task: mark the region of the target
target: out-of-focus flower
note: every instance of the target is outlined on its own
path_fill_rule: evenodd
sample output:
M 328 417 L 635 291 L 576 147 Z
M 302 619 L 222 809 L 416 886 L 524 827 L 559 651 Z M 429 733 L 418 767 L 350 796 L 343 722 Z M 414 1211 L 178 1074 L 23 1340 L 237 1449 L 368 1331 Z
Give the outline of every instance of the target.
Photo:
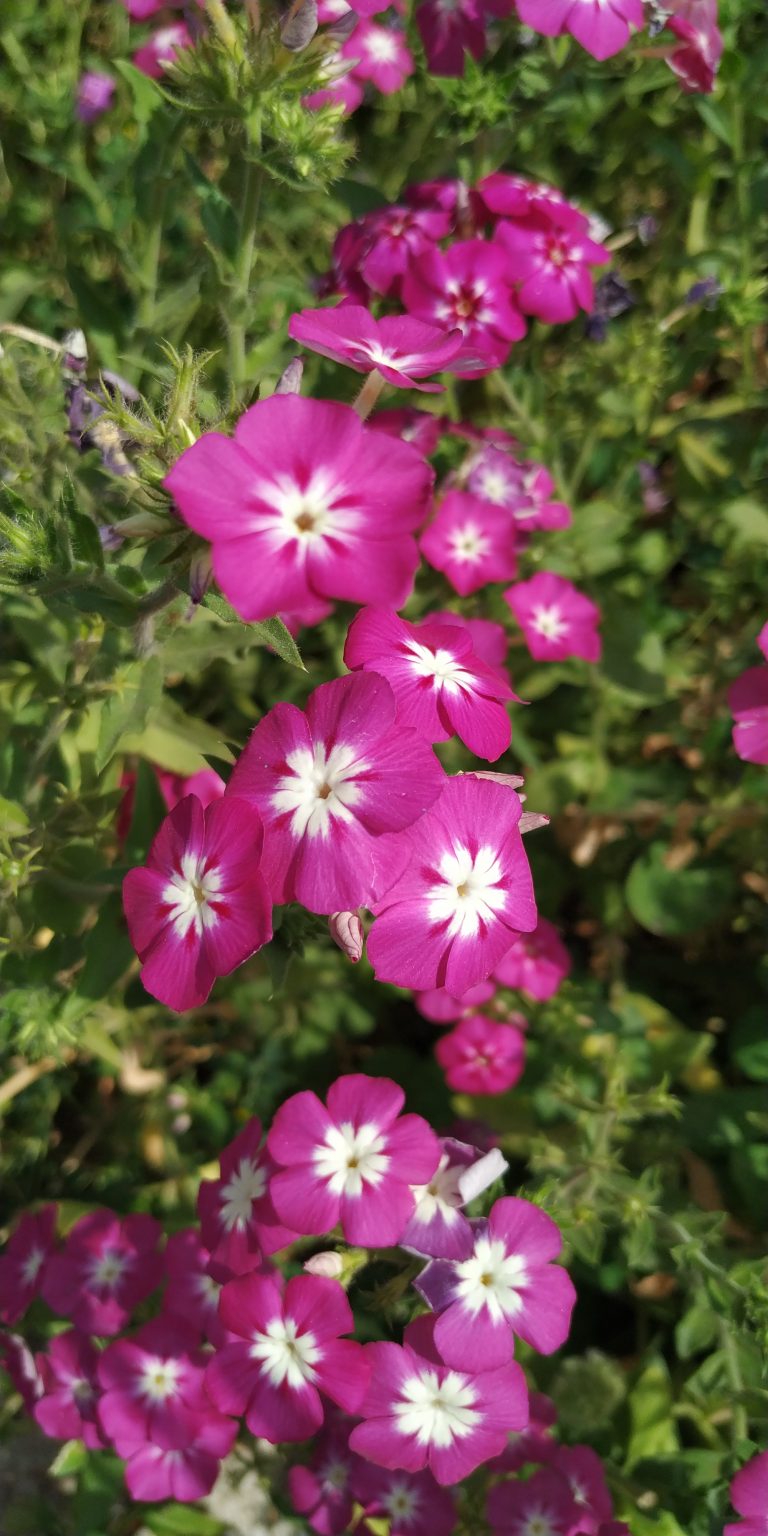
M 534 315 L 548 323 L 563 323 L 573 319 L 581 309 L 589 313 L 594 306 L 594 287 L 590 268 L 607 263 L 612 258 L 606 248 L 585 236 L 565 228 L 538 228 L 501 220 L 497 226 L 494 237 L 506 251 L 508 279 L 518 284 L 517 300 L 524 313 Z
M 545 1001 L 553 997 L 571 970 L 571 958 L 554 925 L 540 916 L 536 928 L 518 939 L 496 967 L 493 977 L 498 984 L 521 990 L 536 1001 Z
M 449 491 L 440 504 L 436 515 L 421 537 L 421 550 L 428 564 L 441 571 L 459 594 L 465 597 L 494 581 L 499 582 L 513 578 L 517 570 L 515 529 L 508 515 L 503 511 L 465 492 Z
M 462 348 L 462 336 L 458 330 L 447 334 L 440 327 L 406 316 L 386 316 L 378 320 L 363 306 L 344 304 L 334 309 L 305 310 L 292 316 L 288 328 L 290 337 L 312 350 L 365 373 L 376 371 L 392 385 L 434 392 L 441 390 L 440 384 L 423 382 L 426 376 L 450 368 Z
M 764 1451 L 751 1459 L 732 1479 L 730 1487 L 730 1502 L 741 1517 L 740 1521 L 727 1524 L 724 1528 L 724 1536 L 764 1536 L 768 1528 L 768 1451 Z
M 505 1092 L 520 1079 L 525 1065 L 525 1036 L 516 1023 L 518 1016 L 513 1015 L 504 1024 L 476 1013 L 461 1019 L 453 1029 L 441 1037 L 435 1048 L 435 1055 L 444 1072 L 448 1086 L 455 1091 L 483 1095 L 497 1095 Z
M 416 9 L 416 22 L 426 54 L 430 72 L 439 76 L 456 77 L 463 75 L 465 67 L 465 51 L 478 60 L 485 50 L 486 36 L 484 10 L 479 0 L 421 0 Z
M 57 1207 L 52 1204 L 35 1213 L 28 1213 L 22 1216 L 0 1258 L 0 1322 L 13 1325 L 20 1319 L 40 1290 L 47 1264 L 55 1249 L 56 1237 Z
M 562 660 L 576 655 L 590 662 L 597 662 L 601 654 L 601 641 L 597 628 L 600 618 L 600 609 L 570 582 L 554 573 L 541 571 L 527 581 L 518 583 L 505 591 L 504 596 L 522 629 L 527 647 L 535 660 Z
M 79 1219 L 70 1231 L 63 1249 L 51 1257 L 43 1272 L 42 1297 L 57 1315 L 67 1317 L 84 1332 L 100 1336 L 115 1335 L 127 1325 L 134 1310 L 159 1284 L 163 1271 L 163 1262 L 157 1248 L 161 1233 L 160 1225 L 148 1215 L 138 1214 L 121 1219 L 110 1210 L 94 1210 Z
M 734 719 L 733 743 L 736 753 L 742 760 L 763 765 L 768 764 L 768 666 L 761 665 L 746 670 L 731 685 L 728 692 L 728 703 Z
M 166 65 L 171 62 L 179 51 L 193 45 L 193 38 L 185 22 L 179 21 L 160 28 L 133 56 L 132 62 L 136 68 L 151 78 L 159 79 L 163 77 Z
M 537 1528 L 547 1532 L 547 1536 L 567 1536 L 579 1530 L 578 1521 L 579 1513 L 566 1478 L 561 1473 L 546 1467 L 524 1482 L 519 1479 L 503 1481 L 492 1488 L 487 1499 L 487 1515 L 494 1536 L 520 1536 Z
M 102 1448 L 104 1444 L 97 1422 L 96 1413 L 99 1391 L 97 1371 L 99 1354 L 88 1336 L 73 1329 L 57 1335 L 51 1340 L 46 1351 L 36 1357 L 44 1392 L 34 1407 L 34 1417 L 46 1435 L 61 1440 L 79 1439 L 89 1448 Z
M 358 80 L 369 81 L 383 94 L 391 94 L 400 90 L 405 81 L 414 72 L 414 59 L 402 33 L 394 27 L 362 19 L 341 50 L 342 56 L 352 63 L 354 77 Z
M 631 28 L 643 29 L 644 17 L 642 0 L 516 0 L 517 10 L 521 21 L 536 32 L 549 36 L 555 36 L 565 32 L 569 33 L 595 58 L 603 60 L 620 51 L 629 41 Z
M 271 1199 L 269 1182 L 276 1168 L 263 1142 L 261 1122 L 253 1116 L 240 1132 L 220 1153 L 219 1176 L 215 1180 L 203 1179 L 199 1187 L 197 1207 L 202 1239 L 215 1264 L 237 1274 L 248 1272 L 260 1266 L 262 1254 L 273 1254 L 295 1240 L 297 1233 L 280 1225 Z
M 102 72 L 86 71 L 81 76 L 77 87 L 76 110 L 78 118 L 85 123 L 91 123 L 108 110 L 112 103 L 116 88 L 116 84 L 112 77 Z

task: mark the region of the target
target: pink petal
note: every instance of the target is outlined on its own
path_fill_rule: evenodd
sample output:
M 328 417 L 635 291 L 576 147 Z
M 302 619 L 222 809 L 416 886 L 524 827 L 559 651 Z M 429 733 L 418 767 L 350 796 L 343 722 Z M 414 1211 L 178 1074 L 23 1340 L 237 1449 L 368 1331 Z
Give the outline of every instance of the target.
M 354 1319 L 345 1290 L 336 1280 L 309 1275 L 300 1275 L 289 1280 L 285 1293 L 284 1308 L 285 1315 L 293 1318 L 301 1332 L 311 1331 L 319 1340 L 327 1340 L 354 1331 Z
M 368 1387 L 371 1366 L 364 1347 L 359 1343 L 343 1339 L 337 1339 L 325 1344 L 322 1359 L 316 1368 L 319 1388 L 347 1413 L 356 1414 L 360 1408 Z
M 366 1124 L 372 1124 L 381 1128 L 390 1127 L 400 1113 L 405 1099 L 404 1090 L 390 1079 L 370 1077 L 364 1074 L 349 1074 L 337 1079 L 328 1091 L 327 1100 L 328 1113 L 336 1124 L 349 1120 L 356 1128 Z

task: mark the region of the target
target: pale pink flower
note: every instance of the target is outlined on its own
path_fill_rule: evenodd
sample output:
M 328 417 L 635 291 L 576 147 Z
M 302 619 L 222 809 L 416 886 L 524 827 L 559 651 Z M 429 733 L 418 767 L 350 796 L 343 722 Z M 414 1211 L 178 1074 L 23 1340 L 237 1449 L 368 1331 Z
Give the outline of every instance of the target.
M 350 406 L 284 394 L 257 403 L 239 419 L 233 440 L 214 432 L 205 434 L 182 454 L 165 481 L 188 525 L 212 542 L 214 569 L 219 585 L 244 619 L 257 620 L 296 610 L 311 597 L 401 605 L 410 593 L 419 555 L 412 534 L 424 520 L 433 475 L 421 455 L 407 443 L 396 443 L 366 429 Z
M 304 714 L 293 704 L 279 703 L 258 723 L 229 781 L 228 792 L 255 805 L 265 825 L 263 868 L 274 902 L 298 901 L 312 912 L 327 913 L 369 906 L 383 868 L 389 868 L 393 840 L 381 836 L 411 825 L 438 798 L 447 780 L 430 747 L 414 729 L 396 724 L 396 701 L 388 682 L 377 675 L 358 675 L 339 678 L 313 691 Z
M 445 1073 L 447 1085 L 454 1091 L 480 1095 L 497 1095 L 505 1092 L 520 1079 L 525 1066 L 525 1037 L 516 1021 L 518 1016 L 513 1014 L 509 1022 L 501 1023 L 477 1013 L 461 1019 L 453 1029 L 441 1037 L 435 1048 L 435 1055 Z
M 414 1188 L 415 1208 L 400 1240 L 401 1246 L 420 1255 L 449 1258 L 459 1256 L 464 1248 L 472 1226 L 462 1210 L 505 1174 L 508 1165 L 497 1147 L 482 1155 L 476 1148 L 451 1137 L 443 1137 L 441 1141 L 441 1154 L 438 1166 L 428 1183 Z
M 218 1179 L 203 1179 L 199 1187 L 197 1208 L 202 1240 L 216 1264 L 235 1274 L 247 1272 L 260 1266 L 262 1254 L 272 1255 L 295 1240 L 296 1232 L 281 1226 L 270 1196 L 270 1182 L 276 1167 L 263 1142 L 261 1122 L 253 1116 L 244 1127 L 220 1154 Z
M 494 980 L 501 985 L 520 990 L 537 1001 L 545 1001 L 554 996 L 571 969 L 571 958 L 554 925 L 541 916 L 534 931 L 519 938 L 495 968 Z
M 148 1215 L 138 1214 L 121 1218 L 106 1209 L 91 1211 L 77 1221 L 69 1233 L 64 1248 L 50 1258 L 43 1271 L 42 1296 L 57 1315 L 67 1317 L 84 1332 L 102 1336 L 114 1335 L 126 1326 L 134 1310 L 158 1285 L 163 1273 L 163 1262 L 157 1248 L 161 1233 L 160 1224 Z
M 484 12 L 478 0 L 421 0 L 416 9 L 415 18 L 426 54 L 429 70 L 436 75 L 454 77 L 463 75 L 465 67 L 465 51 L 478 60 L 484 52 L 486 39 Z
M 272 936 L 270 895 L 259 867 L 263 841 L 262 822 L 253 807 L 228 796 L 214 801 L 204 810 L 194 795 L 181 800 L 158 829 L 144 866 L 130 871 L 123 883 L 123 902 L 131 940 L 142 962 L 141 981 L 152 996 L 179 1012 L 201 1005 L 207 998 L 216 977 L 229 974 L 266 943 Z
M 515 529 L 506 513 L 465 492 L 449 491 L 440 504 L 436 515 L 423 534 L 420 542 L 423 555 L 429 564 L 444 574 L 453 588 L 462 596 L 467 596 L 490 583 L 512 579 L 517 571 Z
M 732 1479 L 730 1487 L 730 1502 L 742 1519 L 724 1526 L 724 1536 L 765 1536 L 768 1531 L 768 1450 L 753 1457 Z
M 525 334 L 526 326 L 511 291 L 507 254 L 493 242 L 476 239 L 456 242 L 443 252 L 434 246 L 415 258 L 410 265 L 402 284 L 402 302 L 412 315 L 451 330 L 458 328 L 464 338 L 466 361 L 463 371 L 469 376 L 477 376 L 504 363 L 513 343 Z
M 369 81 L 383 94 L 391 94 L 400 90 L 405 81 L 414 71 L 414 59 L 401 31 L 393 27 L 367 20 L 361 20 L 350 37 L 343 45 L 341 51 L 343 57 L 352 62 L 354 77 L 358 80 Z
M 174 59 L 179 51 L 192 46 L 193 40 L 185 21 L 171 22 L 157 31 L 133 55 L 132 62 L 137 69 L 151 78 L 160 79 L 166 73 L 165 66 Z
M 424 382 L 426 376 L 449 368 L 462 348 L 462 336 L 458 330 L 446 335 L 444 329 L 407 316 L 385 316 L 378 321 L 365 307 L 345 303 L 335 308 L 302 311 L 292 316 L 288 328 L 290 337 L 312 350 L 364 373 L 376 371 L 393 386 L 436 392 L 442 388 L 440 384 Z
M 457 997 L 489 976 L 518 933 L 534 930 L 537 917 L 531 874 L 519 827 L 522 806 L 515 790 L 468 775 L 449 780 L 438 804 L 406 833 L 411 855 L 403 872 L 372 910 L 377 914 L 368 939 L 368 955 L 378 979 L 421 991 L 444 986 Z
M 55 1249 L 56 1237 L 57 1207 L 52 1203 L 38 1212 L 24 1214 L 15 1228 L 4 1251 L 0 1256 L 0 1322 L 13 1325 L 20 1319 L 40 1290 L 47 1264 Z
M 88 1448 L 100 1448 L 104 1445 L 96 1419 L 96 1410 L 99 1394 L 97 1371 L 99 1354 L 88 1336 L 73 1329 L 57 1335 L 50 1341 L 46 1352 L 38 1355 L 37 1364 L 44 1391 L 34 1408 L 34 1417 L 44 1433 L 54 1439 L 82 1440 Z
M 517 302 L 524 313 L 534 315 L 549 324 L 571 321 L 581 309 L 590 313 L 594 304 L 594 288 L 590 267 L 610 262 L 610 254 L 605 247 L 583 235 L 564 228 L 540 227 L 517 224 L 503 220 L 498 223 L 494 237 L 506 254 L 506 270 L 509 283 L 517 283 Z
M 643 0 L 516 0 L 517 10 L 521 21 L 535 31 L 548 36 L 555 36 L 565 32 L 569 33 L 595 58 L 603 60 L 620 51 L 629 41 L 631 28 L 641 29 L 644 25 Z
M 737 755 L 744 761 L 761 764 L 768 764 L 768 666 L 761 665 L 746 670 L 731 685 L 728 691 L 728 703 L 734 719 L 733 744 Z
M 279 1216 L 302 1234 L 328 1234 L 340 1221 L 346 1241 L 362 1246 L 391 1246 L 398 1243 L 416 1205 L 412 1187 L 428 1183 L 438 1166 L 441 1148 L 434 1134 L 421 1116 L 400 1113 L 405 1099 L 402 1089 L 389 1079 L 353 1074 L 339 1078 L 328 1091 L 326 1107 L 311 1090 L 292 1095 L 278 1110 L 268 1137 L 268 1149 L 280 1169 L 271 1180 L 271 1194 Z
M 508 588 L 503 594 L 523 632 L 525 642 L 532 657 L 536 660 L 558 661 L 575 656 L 590 662 L 600 661 L 601 641 L 597 628 L 601 617 L 599 608 L 569 581 L 551 572 L 540 571 L 530 579 Z
M 535 1473 L 526 1482 L 517 1479 L 501 1482 L 491 1489 L 487 1501 L 487 1516 L 494 1536 L 530 1536 L 532 1528 L 547 1532 L 547 1536 L 569 1536 L 578 1529 L 578 1510 L 573 1499 L 568 1482 L 562 1474 L 547 1467 Z

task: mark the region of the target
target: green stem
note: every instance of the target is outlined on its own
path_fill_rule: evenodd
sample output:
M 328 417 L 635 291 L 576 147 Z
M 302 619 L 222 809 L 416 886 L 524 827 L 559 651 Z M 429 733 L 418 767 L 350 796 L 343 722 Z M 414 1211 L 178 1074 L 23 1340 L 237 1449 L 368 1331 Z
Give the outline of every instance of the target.
M 246 381 L 246 324 L 245 317 L 248 301 L 252 271 L 256 255 L 256 242 L 263 177 L 261 168 L 255 160 L 249 159 L 246 164 L 245 181 L 240 215 L 238 245 L 234 266 L 232 291 L 230 301 L 232 313 L 227 318 L 229 341 L 229 364 L 232 383 L 237 386 Z M 259 146 L 252 144 L 252 150 Z
M 140 292 L 136 315 L 136 329 L 144 336 L 151 337 L 153 333 L 166 207 L 171 183 L 169 172 L 174 154 L 184 129 L 184 120 L 179 118 L 164 140 L 153 182 L 145 244 L 138 269 L 138 280 Z

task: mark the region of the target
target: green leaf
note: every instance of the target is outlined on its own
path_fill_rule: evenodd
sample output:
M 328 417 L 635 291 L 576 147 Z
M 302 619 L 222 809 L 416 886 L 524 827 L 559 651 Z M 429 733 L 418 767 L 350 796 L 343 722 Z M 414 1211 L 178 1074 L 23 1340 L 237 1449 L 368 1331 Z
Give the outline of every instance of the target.
M 136 623 L 138 615 L 138 607 L 126 590 L 124 599 L 118 593 L 107 590 L 99 585 L 97 581 L 92 582 L 85 580 L 72 580 L 60 591 L 51 596 L 50 601 L 63 604 L 74 608 L 79 612 L 98 615 L 119 627 L 131 627 Z
M 653 1357 L 642 1372 L 629 1395 L 629 1409 L 631 1425 L 625 1467 L 630 1471 L 635 1463 L 646 1457 L 675 1453 L 679 1446 L 677 1432 L 672 1415 L 674 1397 L 668 1368 L 661 1356 Z
M 59 511 L 69 524 L 72 550 L 76 559 L 92 566 L 99 571 L 104 569 L 104 554 L 96 523 L 79 509 L 73 484 L 68 474 L 64 480 L 60 494 Z
M 718 1318 L 710 1307 L 702 1303 L 694 1303 L 679 1321 L 675 1329 L 675 1342 L 678 1355 L 681 1359 L 687 1359 L 712 1347 L 718 1336 Z
M 162 695 L 163 669 L 158 657 L 151 658 L 131 663 L 113 679 L 117 690 L 102 710 L 99 729 L 99 738 L 95 758 L 96 771 L 101 773 L 115 754 L 124 736 L 143 729 L 150 711 L 159 701 Z
M 84 1443 L 80 1440 L 71 1440 L 63 1444 L 48 1469 L 48 1474 L 59 1479 L 79 1472 L 83 1467 L 87 1459 L 88 1453 Z
M 169 697 L 165 696 L 157 708 L 153 709 L 143 730 L 126 734 L 122 742 L 122 751 L 143 757 L 167 771 L 188 776 L 210 765 L 206 759 L 210 757 L 232 764 L 236 760 L 216 729 L 202 721 L 190 716 Z
M 151 1510 L 143 1515 L 143 1525 L 156 1536 L 218 1536 L 226 1529 L 221 1522 L 200 1509 L 174 1503 L 169 1503 L 161 1508 Z
M 649 623 L 648 616 L 636 606 L 612 596 L 604 605 L 601 629 L 603 641 L 602 675 L 629 697 L 644 702 L 660 702 L 667 696 L 667 684 L 663 643 L 660 636 Z
M 27 815 L 23 807 L 14 802 L 0 796 L 0 835 L 8 837 L 18 836 L 28 829 L 29 823 Z
M 625 887 L 626 900 L 630 911 L 637 921 L 650 932 L 665 937 L 674 937 L 691 933 L 716 921 L 727 908 L 734 894 L 735 883 L 732 871 L 726 867 L 698 864 L 679 870 L 668 869 L 665 860 L 668 851 L 664 843 L 656 842 L 632 866 Z
M 722 509 L 721 516 L 733 535 L 733 541 L 737 544 L 757 544 L 768 548 L 768 510 L 759 502 L 749 497 L 742 497 L 727 503 Z
M 283 622 L 279 618 L 275 618 L 244 625 L 234 608 L 216 593 L 208 593 L 203 599 L 203 605 L 209 609 L 228 624 L 237 624 L 243 632 L 245 643 L 259 643 L 269 647 L 282 659 L 301 670 L 306 670 L 297 646 Z
M 164 104 L 165 96 L 155 81 L 126 60 L 114 59 L 114 66 L 130 87 L 135 117 L 139 124 L 144 126 L 157 109 Z
M 155 770 L 146 760 L 140 760 L 137 766 L 133 794 L 133 802 L 130 824 L 123 851 L 124 861 L 129 864 L 144 863 L 151 843 L 167 812 L 167 807 L 162 795 Z
M 766 1026 L 766 1008 L 757 1005 L 746 1013 L 729 1036 L 730 1053 L 732 1058 L 744 1074 L 756 1082 L 768 1082 L 768 1030 Z M 0 820 L 3 813 L 0 806 Z

